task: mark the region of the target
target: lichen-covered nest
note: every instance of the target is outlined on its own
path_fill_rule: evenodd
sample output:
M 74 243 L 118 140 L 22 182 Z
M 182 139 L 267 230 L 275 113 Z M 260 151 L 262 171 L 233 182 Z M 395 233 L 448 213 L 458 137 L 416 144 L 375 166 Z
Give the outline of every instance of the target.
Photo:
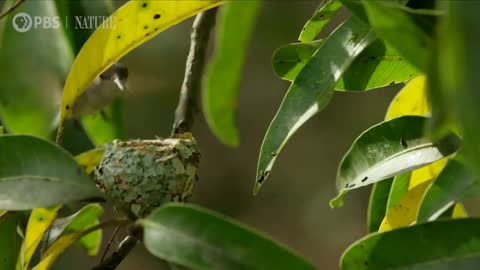
M 148 215 L 152 210 L 164 203 L 173 201 L 184 202 L 192 195 L 195 184 L 198 180 L 197 171 L 200 156 L 195 139 L 190 134 L 183 137 L 151 140 L 141 140 L 121 141 L 117 140 L 107 145 L 103 159 L 95 171 L 95 178 L 99 189 L 103 191 L 116 207 L 124 212 L 132 218 Z

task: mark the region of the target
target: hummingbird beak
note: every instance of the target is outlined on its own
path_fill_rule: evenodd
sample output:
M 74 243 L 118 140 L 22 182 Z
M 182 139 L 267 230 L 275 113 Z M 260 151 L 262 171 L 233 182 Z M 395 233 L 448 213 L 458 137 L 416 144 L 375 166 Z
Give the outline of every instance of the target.
M 113 80 L 113 81 L 121 91 L 123 91 L 127 89 L 127 87 L 124 81 L 122 80 L 117 76 L 116 75 L 114 79 Z

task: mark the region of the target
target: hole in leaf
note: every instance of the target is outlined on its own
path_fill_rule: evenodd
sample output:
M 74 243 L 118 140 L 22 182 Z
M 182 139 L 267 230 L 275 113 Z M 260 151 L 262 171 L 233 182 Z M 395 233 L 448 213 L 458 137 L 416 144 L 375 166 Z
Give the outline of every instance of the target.
M 160 18 L 162 16 L 159 14 L 155 14 L 153 18 L 156 20 Z

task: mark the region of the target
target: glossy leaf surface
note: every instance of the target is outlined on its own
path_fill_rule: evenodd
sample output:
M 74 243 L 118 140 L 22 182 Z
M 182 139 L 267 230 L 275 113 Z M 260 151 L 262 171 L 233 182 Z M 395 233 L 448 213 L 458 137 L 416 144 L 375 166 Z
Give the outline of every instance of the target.
M 302 125 L 318 112 L 324 109 L 330 101 L 334 92 L 334 87 L 342 75 L 355 59 L 376 37 L 369 26 L 356 17 L 351 17 L 336 29 L 312 57 L 293 82 L 289 89 L 266 134 L 261 148 L 257 170 L 257 175 L 254 193 L 257 193 L 270 173 L 279 153 L 290 138 Z
M 423 224 L 382 233 L 371 234 L 358 241 L 348 248 L 341 258 L 341 270 L 372 270 L 389 269 L 394 270 L 398 269 L 425 270 L 472 269 L 477 269 L 480 264 L 480 233 L 477 228 L 480 224 L 480 219 L 467 218 Z
M 0 182 L 0 208 L 12 210 L 24 210 L 39 207 L 44 207 L 92 198 L 98 198 L 102 196 L 91 179 L 85 174 L 83 170 L 76 162 L 72 156 L 57 146 L 49 142 L 33 137 L 22 135 L 16 136 L 9 135 L 0 137 Z M 29 193 L 29 197 L 24 195 Z
M 286 270 L 294 269 L 301 270 L 306 269 L 311 270 L 315 268 L 303 259 L 283 247 L 259 234 L 238 224 L 230 219 L 197 207 L 181 204 L 169 204 L 156 210 L 145 219 L 139 220 L 144 229 L 144 244 L 148 251 L 154 255 L 169 261 L 187 266 L 194 269 L 271 269 Z
M 339 167 L 337 175 L 337 188 L 339 195 L 336 199 L 331 202 L 332 206 L 341 206 L 342 203 L 341 198 L 346 191 L 374 183 L 393 176 L 422 167 L 441 159 L 453 153 L 458 149 L 460 141 L 458 137 L 452 133 L 447 137 L 437 142 L 431 141 L 424 133 L 424 128 L 427 123 L 427 118 L 416 116 L 405 116 L 383 122 L 367 130 L 355 141 L 350 149 L 344 157 Z

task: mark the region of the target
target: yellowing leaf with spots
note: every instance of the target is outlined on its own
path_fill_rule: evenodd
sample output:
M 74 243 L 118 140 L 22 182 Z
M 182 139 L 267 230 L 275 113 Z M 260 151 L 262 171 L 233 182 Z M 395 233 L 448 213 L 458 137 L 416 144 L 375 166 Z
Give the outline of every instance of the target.
M 17 269 L 28 269 L 29 264 L 32 257 L 45 234 L 48 230 L 52 224 L 56 217 L 61 206 L 49 208 L 39 208 L 32 210 L 27 226 L 25 237 L 22 247 L 19 260 L 17 264 Z
M 149 1 L 129 1 L 108 18 L 90 37 L 79 52 L 71 68 L 64 87 L 59 130 L 57 134 L 57 142 L 61 141 L 65 119 L 69 116 L 76 100 L 95 79 L 123 56 L 164 30 L 196 14 L 219 5 L 224 1 L 218 0 L 165 0 L 159 1 L 151 0 Z
M 96 166 L 100 163 L 103 157 L 105 149 L 101 148 L 96 148 L 80 154 L 75 157 L 76 161 L 84 168 L 86 173 L 89 174 L 93 171 Z
M 409 185 L 408 190 L 402 198 L 388 210 L 386 215 L 380 226 L 379 231 L 382 232 L 401 227 L 407 226 L 415 222 L 419 211 L 420 205 L 427 188 L 431 183 L 440 173 L 447 164 L 448 159 L 444 158 L 432 164 L 413 171 L 409 179 Z
M 396 204 L 390 209 L 388 211 L 386 216 L 380 225 L 379 232 L 383 232 L 391 230 L 397 228 L 407 226 L 413 223 L 416 219 L 418 213 L 418 209 L 422 198 L 431 181 L 428 181 L 423 183 L 408 191 L 406 195 Z
M 435 180 L 446 165 L 449 160 L 445 158 L 429 165 L 413 171 L 408 181 L 408 190 L 399 202 L 389 209 L 385 217 L 380 226 L 381 232 L 401 227 L 408 226 L 416 221 L 421 202 L 426 191 L 431 182 Z M 430 107 L 427 100 L 426 83 L 426 76 L 419 76 L 408 83 L 397 95 L 393 100 L 390 105 L 386 115 L 386 120 L 406 115 L 417 115 L 424 116 L 430 114 Z M 463 209 L 462 205 L 457 206 Z

